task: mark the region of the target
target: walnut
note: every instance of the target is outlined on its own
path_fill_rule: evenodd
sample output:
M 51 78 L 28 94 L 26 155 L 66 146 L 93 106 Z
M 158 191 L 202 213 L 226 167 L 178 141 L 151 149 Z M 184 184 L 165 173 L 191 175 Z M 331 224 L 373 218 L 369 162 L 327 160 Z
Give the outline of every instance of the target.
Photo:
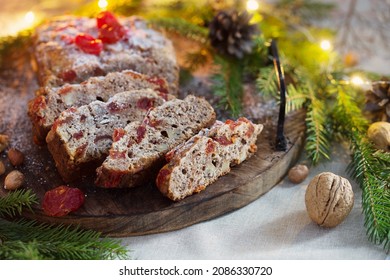
M 377 149 L 380 149 L 385 151 L 386 152 L 390 152 L 390 123 L 386 122 L 376 122 L 372 124 L 371 124 L 368 130 L 367 134 L 368 138 L 372 141 Z
M 319 225 L 326 227 L 334 227 L 341 223 L 349 214 L 354 204 L 354 194 L 350 182 L 346 179 L 330 172 L 324 172 L 317 175 L 312 179 L 307 188 L 305 196 L 305 202 L 307 211 L 311 219 Z
M 288 177 L 291 182 L 295 184 L 298 184 L 304 181 L 307 177 L 309 173 L 309 170 L 307 166 L 306 165 L 298 164 L 290 169 L 288 173 Z

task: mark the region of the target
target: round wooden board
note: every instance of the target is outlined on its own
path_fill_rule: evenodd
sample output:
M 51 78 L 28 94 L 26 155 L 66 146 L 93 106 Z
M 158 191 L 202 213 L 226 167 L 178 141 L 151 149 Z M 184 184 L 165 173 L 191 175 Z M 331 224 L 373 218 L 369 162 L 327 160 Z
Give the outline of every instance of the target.
M 175 230 L 208 220 L 240 208 L 257 199 L 277 184 L 285 175 L 291 165 L 295 163 L 300 154 L 304 138 L 304 125 L 305 113 L 301 110 L 288 115 L 285 125 L 285 133 L 288 139 L 288 148 L 286 152 L 276 152 L 273 147 L 275 136 L 275 112 L 265 115 L 262 121 L 265 127 L 257 142 L 258 150 L 254 156 L 240 165 L 232 168 L 231 173 L 222 177 L 204 191 L 178 202 L 173 202 L 162 196 L 154 185 L 153 176 L 149 185 L 132 189 L 104 189 L 96 188 L 93 184 L 93 178 L 85 177 L 72 185 L 85 191 L 86 195 L 85 203 L 79 210 L 64 217 L 57 218 L 46 216 L 41 209 L 41 205 L 33 206 L 33 212 L 27 211 L 22 212 L 24 217 L 44 222 L 78 225 L 84 228 L 97 230 L 108 236 L 119 237 L 157 233 Z M 63 183 L 56 170 L 51 156 L 46 147 L 39 147 L 32 142 L 31 125 L 26 113 L 27 103 L 33 96 L 37 85 L 32 71 L 27 63 L 20 63 L 18 69 L 13 69 L 13 72 L 24 74 L 17 75 L 11 74 L 0 79 L 0 133 L 7 134 L 11 137 L 11 146 L 22 150 L 26 157 L 24 165 L 18 168 L 25 174 L 26 180 L 24 188 L 33 190 L 41 203 L 45 192 Z M 6 165 L 7 172 L 13 169 L 3 151 L 0 158 Z M 1 186 L 0 197 L 8 193 Z M 0 179 L 0 186 L 4 185 L 4 174 Z

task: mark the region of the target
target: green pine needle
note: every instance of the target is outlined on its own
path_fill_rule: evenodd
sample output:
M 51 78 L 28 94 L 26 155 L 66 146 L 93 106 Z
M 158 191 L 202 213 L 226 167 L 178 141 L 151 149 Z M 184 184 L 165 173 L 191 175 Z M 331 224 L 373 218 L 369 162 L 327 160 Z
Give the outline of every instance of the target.
M 198 41 L 203 44 L 207 43 L 208 37 L 208 29 L 202 27 L 198 25 L 192 23 L 181 18 L 152 18 L 154 19 L 149 19 L 149 23 L 155 28 L 160 28 L 165 29 L 169 31 L 175 32 L 189 39 Z
M 23 208 L 27 208 L 31 210 L 31 207 L 39 202 L 35 194 L 30 190 L 20 189 L 22 190 L 16 190 L 7 194 L 6 196 L 0 198 L 0 216 L 14 216 L 22 213 Z
M 308 155 L 314 165 L 318 164 L 322 160 L 330 158 L 331 142 L 331 132 L 328 117 L 325 110 L 325 104 L 320 100 L 316 97 L 313 91 L 309 85 L 309 96 L 310 104 L 307 109 L 306 124 L 306 131 L 307 135 L 305 148 Z
M 30 255 L 42 259 L 61 259 L 84 260 L 115 259 L 123 259 L 127 258 L 127 250 L 121 246 L 119 242 L 111 239 L 102 238 L 100 233 L 90 230 L 84 230 L 77 227 L 66 226 L 62 225 L 58 226 L 53 226 L 46 224 L 42 224 L 32 221 L 20 220 L 16 222 L 12 222 L 0 219 L 0 235 L 2 242 L 2 246 L 0 252 L 0 259 L 10 259 L 22 257 L 28 259 Z M 15 252 L 14 248 L 20 248 Z
M 352 176 L 359 184 L 362 189 L 362 206 L 365 219 L 365 225 L 369 240 L 376 244 L 383 244 L 385 250 L 390 251 L 390 154 L 378 151 L 365 139 L 368 123 L 357 103 L 356 93 L 349 87 L 338 86 L 338 91 L 337 106 L 334 113 L 335 118 L 338 122 L 338 129 L 341 134 L 348 138 L 351 144 L 351 149 L 353 154 L 351 162 L 348 167 L 348 170 Z
M 273 97 L 275 98 L 279 96 L 279 92 L 277 82 L 277 77 L 273 66 L 268 66 L 270 67 L 264 67 L 260 68 L 258 76 L 256 80 L 256 84 L 257 88 L 261 94 L 267 97 Z
M 227 109 L 231 111 L 233 117 L 237 117 L 241 113 L 242 109 L 242 96 L 243 92 L 242 85 L 242 66 L 238 61 L 228 58 L 223 57 L 216 55 L 214 59 L 215 64 L 220 68 L 218 72 L 212 76 L 213 86 L 213 93 L 220 97 L 220 105 Z

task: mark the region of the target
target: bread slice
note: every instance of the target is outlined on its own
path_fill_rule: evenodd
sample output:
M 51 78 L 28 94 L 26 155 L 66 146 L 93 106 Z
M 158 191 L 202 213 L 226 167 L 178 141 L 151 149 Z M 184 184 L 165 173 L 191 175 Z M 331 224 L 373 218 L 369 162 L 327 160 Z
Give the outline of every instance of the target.
M 93 77 L 80 84 L 69 84 L 59 87 L 44 87 L 39 90 L 39 95 L 29 102 L 28 107 L 28 114 L 31 120 L 33 128 L 34 141 L 38 144 L 46 144 L 45 139 L 47 134 L 54 122 L 61 112 L 71 107 L 77 107 L 88 104 L 94 101 L 99 100 L 105 102 L 117 93 L 132 90 L 138 90 L 150 88 L 156 90 L 162 98 L 168 99 L 168 84 L 164 79 L 155 77 L 150 77 L 133 71 L 112 72 L 105 76 Z
M 106 102 L 96 101 L 89 104 L 76 108 L 72 107 L 63 112 L 54 123 L 46 138 L 47 142 L 48 148 L 54 159 L 58 171 L 66 183 L 78 178 L 77 174 L 84 174 L 88 173 L 88 168 L 94 170 L 99 166 L 108 153 L 112 143 L 112 135 L 115 128 L 122 128 L 133 121 L 143 120 L 149 109 L 163 104 L 166 101 L 157 93 L 149 89 L 147 90 L 130 91 L 117 94 Z
M 257 149 L 256 143 L 258 135 L 262 131 L 263 125 L 259 124 L 254 124 L 245 118 L 241 118 L 236 121 L 229 120 L 224 123 L 218 122 L 210 129 L 204 130 L 183 144 L 169 152 L 166 157 L 169 162 L 159 171 L 156 181 L 156 185 L 163 195 L 175 201 L 180 200 L 188 196 L 201 191 L 220 177 L 230 172 L 231 166 L 239 164 L 254 154 Z
M 133 70 L 147 75 L 161 77 L 168 81 L 171 93 L 176 92 L 178 87 L 178 76 L 179 70 L 173 46 L 171 41 L 158 32 L 148 27 L 147 23 L 139 17 L 118 18 L 119 23 L 123 26 L 124 36 L 115 43 L 104 43 L 102 51 L 97 55 L 84 52 L 75 43 L 76 36 L 82 34 L 92 35 L 95 39 L 99 37 L 96 19 L 66 15 L 46 22 L 36 28 L 33 44 L 33 52 L 39 80 L 41 86 L 60 86 L 66 83 L 80 83 L 93 76 L 102 76 L 108 73 L 126 70 Z
M 134 122 L 130 124 L 123 129 L 116 129 L 114 133 L 114 141 L 109 155 L 103 163 L 97 170 L 97 176 L 96 185 L 107 188 L 132 187 L 143 184 L 148 181 L 153 182 L 159 169 L 164 163 L 164 156 L 169 150 L 185 141 L 200 131 L 202 128 L 210 126 L 215 122 L 215 112 L 208 102 L 202 98 L 189 95 L 183 100 L 171 100 L 158 107 L 151 110 L 142 122 Z

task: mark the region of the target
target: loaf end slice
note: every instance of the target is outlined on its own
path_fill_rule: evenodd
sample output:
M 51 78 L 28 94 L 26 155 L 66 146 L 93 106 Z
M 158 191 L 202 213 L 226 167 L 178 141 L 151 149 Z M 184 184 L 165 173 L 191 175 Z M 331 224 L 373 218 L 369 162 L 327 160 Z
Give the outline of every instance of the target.
M 169 152 L 166 157 L 169 162 L 159 171 L 156 181 L 157 187 L 163 195 L 174 201 L 180 200 L 195 193 L 202 191 L 209 185 L 214 182 L 220 177 L 230 172 L 232 166 L 239 164 L 253 155 L 257 149 L 256 143 L 258 135 L 263 130 L 263 125 L 259 124 L 254 124 L 245 118 L 241 118 L 236 121 L 229 120 L 224 123 L 218 122 L 209 130 L 205 130 L 190 139 L 185 143 Z
M 209 103 L 203 98 L 190 95 L 183 100 L 171 100 L 158 107 L 151 110 L 142 122 L 135 122 L 130 124 L 123 129 L 118 129 L 114 131 L 115 138 L 110 151 L 109 155 L 103 163 L 97 170 L 97 176 L 96 185 L 107 188 L 132 187 L 155 181 L 157 173 L 164 163 L 164 156 L 169 150 L 182 143 L 197 133 L 203 128 L 211 126 L 215 121 L 215 112 Z

